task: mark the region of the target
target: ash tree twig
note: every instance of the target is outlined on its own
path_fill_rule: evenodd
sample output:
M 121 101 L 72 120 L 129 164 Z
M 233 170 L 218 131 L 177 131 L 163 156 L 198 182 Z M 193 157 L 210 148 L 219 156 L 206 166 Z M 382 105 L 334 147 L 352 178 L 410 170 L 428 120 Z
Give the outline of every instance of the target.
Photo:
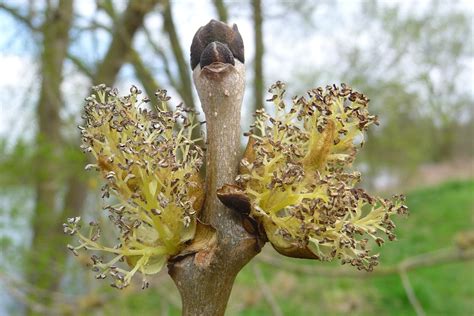
M 240 143 L 240 117 L 245 81 L 245 69 L 243 57 L 243 43 L 236 27 L 232 28 L 221 22 L 213 21 L 198 30 L 191 46 L 191 60 L 194 80 L 206 119 L 207 134 L 205 203 L 200 214 L 200 221 L 212 226 L 215 230 L 215 243 L 206 249 L 190 255 L 185 256 L 174 262 L 168 264 L 169 273 L 181 294 L 183 305 L 183 315 L 224 315 L 228 300 L 236 275 L 258 252 L 256 237 L 246 231 L 243 227 L 239 216 L 220 202 L 217 196 L 217 190 L 226 183 L 232 183 L 237 175 L 237 170 L 240 159 L 239 151 Z M 237 42 L 235 54 L 230 50 L 234 48 L 232 40 Z M 241 56 L 240 60 L 233 56 Z
M 143 289 L 150 285 L 144 276 L 158 273 L 165 264 L 181 296 L 184 315 L 224 315 L 236 275 L 262 248 L 267 241 L 283 256 L 325 261 L 338 259 L 361 270 L 371 271 L 378 263 L 378 253 L 372 253 L 373 244 L 382 245 L 386 239 L 395 240 L 393 215 L 407 214 L 403 196 L 395 196 L 391 199 L 376 197 L 357 187 L 361 174 L 350 167 L 361 144 L 354 140 L 362 139 L 369 126 L 377 123 L 377 118 L 368 111 L 369 98 L 344 84 L 311 89 L 305 97 L 293 97 L 291 108 L 285 105 L 285 85 L 278 80 L 269 90 L 277 113 L 273 117 L 263 109 L 256 111 L 256 121 L 249 133 L 249 142 L 242 159 L 240 155 L 240 116 L 245 85 L 244 44 L 236 25 L 231 27 L 222 22 L 212 20 L 195 34 L 191 47 L 191 65 L 194 81 L 206 118 L 205 183 L 199 175 L 204 153 L 193 138 L 195 113 L 181 104 L 175 110 L 170 112 L 166 90 L 158 91 L 155 113 L 140 107 L 151 99 L 139 97 L 140 90 L 133 85 L 128 96 L 118 96 L 118 91 L 102 84 L 95 87 L 94 94 L 86 99 L 85 114 L 86 124 L 80 128 L 83 142 L 81 148 L 95 157 L 97 163 L 87 165 L 86 170 L 99 170 L 106 181 L 102 190 L 104 199 L 112 194 L 118 198 L 119 204 L 104 207 L 110 214 L 109 219 L 120 231 L 120 243 L 112 247 L 99 244 L 100 229 L 95 221 L 90 223 L 89 234 L 81 234 L 80 216 L 69 218 L 63 226 L 66 234 L 75 235 L 79 244 L 67 246 L 76 256 L 81 249 L 108 253 L 108 259 L 92 255 L 93 268 L 98 280 L 112 276 L 112 286 L 121 289 L 128 286 L 137 272 L 143 276 Z M 187 76 L 169 2 L 164 2 L 164 25 L 176 56 L 183 89 L 187 90 Z M 254 271 L 266 299 L 276 315 L 282 314 L 257 265 Z M 414 263 L 405 261 L 403 267 L 407 269 Z M 182 122 L 182 129 L 174 128 Z

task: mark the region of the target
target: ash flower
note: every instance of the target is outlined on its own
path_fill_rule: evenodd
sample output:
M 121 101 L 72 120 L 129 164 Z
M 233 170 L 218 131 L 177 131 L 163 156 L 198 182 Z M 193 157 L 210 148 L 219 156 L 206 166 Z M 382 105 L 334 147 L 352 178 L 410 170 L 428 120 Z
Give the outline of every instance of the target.
M 79 246 L 67 246 L 75 253 L 82 248 L 113 254 L 112 260 L 105 262 L 97 255 L 92 255 L 93 270 L 99 273 L 96 278 L 103 279 L 108 273 L 115 281 L 112 286 L 119 288 L 127 286 L 134 274 L 139 270 L 143 275 L 157 273 L 171 256 L 176 255 L 188 241 L 192 240 L 195 234 L 197 213 L 201 210 L 203 199 L 202 185 L 199 174 L 203 153 L 191 138 L 193 123 L 193 113 L 179 105 L 175 111 L 168 110 L 166 90 L 157 92 L 158 104 L 153 111 L 144 108 L 143 103 L 148 103 L 149 99 L 145 98 L 140 102 L 138 97 L 141 92 L 135 87 L 131 87 L 129 96 L 119 97 L 117 91 L 101 85 L 94 88 L 94 94 L 86 99 L 84 120 L 86 126 L 80 127 L 83 152 L 91 153 L 97 163 L 87 165 L 86 170 L 94 169 L 99 171 L 106 182 L 102 189 L 102 197 L 107 198 L 112 194 L 117 203 L 106 207 L 110 214 L 109 219 L 119 230 L 119 243 L 111 248 L 98 243 L 100 236 L 100 230 L 97 224 L 91 222 L 88 236 L 81 233 L 79 218 L 73 218 L 63 225 L 65 232 L 79 237 Z M 124 261 L 131 267 L 130 271 L 120 268 L 116 263 Z M 147 287 L 148 283 L 144 280 L 143 286 Z
M 380 245 L 384 242 L 379 233 L 385 233 L 391 241 L 395 238 L 394 224 L 390 218 L 394 213 L 406 213 L 407 209 L 402 203 L 404 198 L 399 196 L 389 200 L 371 196 L 363 190 L 355 187 L 360 180 L 360 174 L 350 169 L 358 148 L 362 145 L 364 133 L 370 125 L 377 123 L 376 118 L 367 111 L 369 99 L 343 84 L 339 87 L 334 85 L 308 91 L 308 97 L 293 98 L 291 107 L 287 112 L 284 100 L 284 85 L 278 81 L 270 90 L 277 114 L 273 117 L 263 110 L 257 111 L 255 124 L 241 165 L 237 182 L 250 202 L 250 216 L 260 222 L 269 240 L 277 251 L 287 256 L 330 260 L 337 258 L 358 268 L 370 271 L 377 263 L 378 256 L 370 253 L 369 239 Z

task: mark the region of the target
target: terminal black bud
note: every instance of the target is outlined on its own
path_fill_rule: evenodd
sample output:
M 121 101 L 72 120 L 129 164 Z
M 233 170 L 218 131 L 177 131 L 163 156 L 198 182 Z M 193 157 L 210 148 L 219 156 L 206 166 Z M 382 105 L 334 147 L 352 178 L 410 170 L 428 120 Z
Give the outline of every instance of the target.
M 205 65 L 200 64 L 203 60 L 209 62 L 209 56 L 203 56 L 204 52 L 210 49 L 209 46 L 216 42 L 217 55 L 222 55 L 220 60 L 214 60 L 217 61 L 228 62 L 234 65 L 234 62 L 230 62 L 228 55 L 229 53 L 235 58 L 244 64 L 244 46 L 242 38 L 237 27 L 235 24 L 231 27 L 224 23 L 216 20 L 211 20 L 209 23 L 199 29 L 194 36 L 191 47 L 191 66 L 193 70 L 199 63 L 202 69 Z M 224 53 L 224 49 L 218 44 L 222 44 L 229 51 Z

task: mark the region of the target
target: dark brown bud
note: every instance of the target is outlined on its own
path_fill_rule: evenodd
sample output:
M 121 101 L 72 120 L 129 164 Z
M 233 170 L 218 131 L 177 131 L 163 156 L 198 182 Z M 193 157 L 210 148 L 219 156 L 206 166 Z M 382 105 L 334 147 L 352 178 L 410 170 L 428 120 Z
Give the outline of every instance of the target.
M 223 22 L 212 20 L 209 23 L 199 29 L 194 36 L 191 47 L 191 68 L 194 69 L 201 61 L 202 56 L 207 47 L 214 42 L 218 42 L 227 48 L 233 57 L 238 59 L 240 62 L 244 63 L 244 46 L 242 38 L 236 25 L 234 24 L 232 28 Z M 203 67 L 202 63 L 200 67 Z
M 245 194 L 245 193 L 239 186 L 230 184 L 226 184 L 221 188 L 217 191 L 217 196 L 222 203 L 228 207 L 234 209 L 240 213 L 245 215 L 249 214 L 251 205 L 250 204 L 250 200 Z

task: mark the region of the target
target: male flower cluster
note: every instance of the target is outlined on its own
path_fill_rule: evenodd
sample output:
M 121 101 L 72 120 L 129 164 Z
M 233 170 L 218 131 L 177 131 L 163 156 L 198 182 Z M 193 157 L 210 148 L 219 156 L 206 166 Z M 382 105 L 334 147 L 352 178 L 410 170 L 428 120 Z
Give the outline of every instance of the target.
M 97 278 L 101 279 L 109 275 L 114 279 L 113 286 L 120 288 L 127 286 L 134 274 L 139 270 L 143 275 L 157 273 L 170 257 L 180 252 L 187 242 L 194 238 L 197 222 L 197 214 L 201 208 L 203 200 L 202 184 L 199 175 L 203 153 L 191 137 L 193 126 L 193 113 L 179 105 L 175 111 L 168 110 L 166 90 L 157 92 L 158 105 L 151 109 L 144 106 L 151 101 L 147 98 L 139 99 L 140 91 L 135 87 L 131 87 L 129 96 L 119 97 L 116 90 L 101 85 L 94 88 L 93 94 L 86 99 L 84 127 L 80 127 L 83 151 L 91 154 L 96 163 L 86 165 L 86 170 L 97 169 L 106 181 L 102 189 L 102 197 L 107 199 L 111 195 L 112 204 L 105 207 L 109 214 L 108 218 L 119 230 L 118 244 L 112 247 L 101 245 L 98 241 L 100 237 L 100 229 L 96 223 L 92 221 L 88 236 L 81 233 L 79 218 L 71 218 L 64 225 L 65 233 L 78 236 L 79 246 L 68 246 L 75 254 L 81 249 L 110 253 L 113 258 L 107 262 L 95 253 L 92 257 L 93 270 L 98 272 Z M 118 262 L 127 262 L 131 270 L 127 270 Z M 144 287 L 149 285 L 144 278 Z
M 237 182 L 250 202 L 250 215 L 261 224 L 269 240 L 277 251 L 288 256 L 324 260 L 341 259 L 342 263 L 349 263 L 358 268 L 370 271 L 377 263 L 378 256 L 370 253 L 370 238 L 380 246 L 384 241 L 379 233 L 385 233 L 391 241 L 395 238 L 394 224 L 390 216 L 396 213 L 406 213 L 407 209 L 402 203 L 404 197 L 398 196 L 390 200 L 372 196 L 356 186 L 360 180 L 360 173 L 350 170 L 358 148 L 362 145 L 364 133 L 370 125 L 376 123 L 376 117 L 368 113 L 368 100 L 364 95 L 353 90 L 344 84 L 339 87 L 334 85 L 310 90 L 307 97 L 294 98 L 288 111 L 284 99 L 284 84 L 278 82 L 269 89 L 273 96 L 270 100 L 275 104 L 275 115 L 271 116 L 263 110 L 256 111 L 256 119 L 241 166 Z

